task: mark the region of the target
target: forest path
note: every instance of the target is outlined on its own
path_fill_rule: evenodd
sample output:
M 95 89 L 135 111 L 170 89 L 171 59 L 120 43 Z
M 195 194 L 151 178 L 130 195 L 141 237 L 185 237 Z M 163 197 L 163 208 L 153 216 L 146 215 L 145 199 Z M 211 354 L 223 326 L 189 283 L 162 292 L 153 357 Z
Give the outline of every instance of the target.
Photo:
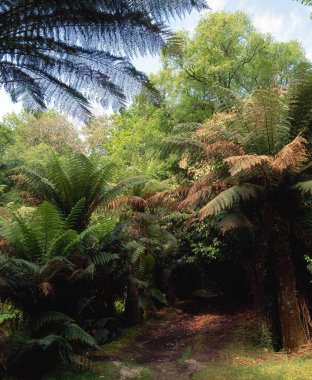
M 247 310 L 237 310 L 237 306 L 212 304 L 208 301 L 199 301 L 195 302 L 187 302 L 178 304 L 176 308 L 165 308 L 158 312 L 156 318 L 147 322 L 133 340 L 129 341 L 122 351 L 131 361 L 132 371 L 123 370 L 119 379 L 126 379 L 135 378 L 135 368 L 142 366 L 150 368 L 153 374 L 153 380 L 184 380 L 192 378 L 192 374 L 208 364 L 218 360 L 225 347 L 230 343 L 237 324 L 250 318 L 251 313 Z

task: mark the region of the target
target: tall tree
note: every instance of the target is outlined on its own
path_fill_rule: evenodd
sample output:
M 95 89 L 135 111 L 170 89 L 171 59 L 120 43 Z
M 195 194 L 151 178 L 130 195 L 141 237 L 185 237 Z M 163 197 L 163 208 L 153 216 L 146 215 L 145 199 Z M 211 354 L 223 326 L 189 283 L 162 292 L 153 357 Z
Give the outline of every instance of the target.
M 282 88 L 286 87 L 293 75 L 298 64 L 306 60 L 301 46 L 297 41 L 281 42 L 276 42 L 271 35 L 259 33 L 247 15 L 241 12 L 232 13 L 222 12 L 214 12 L 201 19 L 195 31 L 194 37 L 184 32 L 179 35 L 185 43 L 178 45 L 167 44 L 163 50 L 163 69 L 155 76 L 151 78 L 164 96 L 171 110 L 171 114 L 177 122 L 186 121 L 202 121 L 209 117 L 216 109 L 231 108 L 237 97 L 244 97 L 258 88 Z
M 0 83 L 11 96 L 13 102 L 22 101 L 27 109 L 46 108 L 48 104 L 85 120 L 90 116 L 90 102 L 96 102 L 104 106 L 111 104 L 115 107 L 123 103 L 146 79 L 144 75 L 136 70 L 127 57 L 149 52 L 156 54 L 170 35 L 163 22 L 171 16 L 180 15 L 194 8 L 200 10 L 206 7 L 204 0 L 175 0 L 167 1 L 151 0 L 147 1 L 111 0 L 98 0 L 91 2 L 87 0 L 54 1 L 30 0 L 7 0 L 0 3 L 0 22 L 1 26 L 0 41 L 1 48 Z

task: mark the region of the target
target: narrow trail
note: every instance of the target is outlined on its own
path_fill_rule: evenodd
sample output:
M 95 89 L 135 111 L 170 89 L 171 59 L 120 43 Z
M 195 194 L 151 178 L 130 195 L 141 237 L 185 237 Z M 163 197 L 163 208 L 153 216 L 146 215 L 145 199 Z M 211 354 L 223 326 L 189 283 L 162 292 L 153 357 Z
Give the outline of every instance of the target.
M 141 332 L 136 336 L 135 340 L 131 342 L 124 349 L 128 356 L 132 356 L 134 365 L 148 366 L 153 372 L 155 380 L 172 380 L 177 379 L 182 380 L 191 379 L 193 373 L 208 363 L 220 359 L 221 352 L 230 341 L 233 333 L 238 322 L 250 317 L 250 310 L 237 310 L 237 306 L 214 306 L 199 302 L 180 303 L 176 308 L 165 308 L 158 313 L 156 319 L 149 321 Z

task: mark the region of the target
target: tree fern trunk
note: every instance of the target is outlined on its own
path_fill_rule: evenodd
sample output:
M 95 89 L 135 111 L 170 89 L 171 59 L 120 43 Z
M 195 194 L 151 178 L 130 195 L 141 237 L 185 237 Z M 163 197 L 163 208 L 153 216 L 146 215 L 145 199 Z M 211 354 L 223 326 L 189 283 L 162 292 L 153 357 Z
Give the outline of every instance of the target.
M 163 267 L 162 276 L 162 287 L 169 305 L 172 306 L 176 302 L 176 298 L 174 282 L 172 276 L 172 267 L 168 266 L 164 268 Z
M 259 259 L 260 255 L 258 253 L 258 257 L 248 263 L 245 267 L 253 298 L 253 306 L 257 319 L 257 323 L 259 327 L 259 342 L 267 346 L 272 346 L 276 351 L 282 348 L 281 340 L 281 334 L 278 314 L 276 302 L 276 289 L 274 285 L 274 279 L 268 267 L 269 263 L 263 258 Z
M 283 347 L 286 350 L 292 351 L 297 349 L 302 345 L 306 344 L 308 339 L 305 330 L 303 323 L 301 319 L 299 301 L 297 295 L 295 270 L 289 250 L 286 243 L 281 241 L 276 254 L 275 271 L 277 282 L 278 305 L 279 311 L 279 316 L 281 327 Z
M 130 277 L 128 281 L 127 292 L 127 296 L 125 306 L 125 314 L 127 321 L 128 324 L 132 325 L 137 324 L 141 322 L 141 314 L 139 304 L 139 296 L 138 287 L 137 283 L 133 277 Z

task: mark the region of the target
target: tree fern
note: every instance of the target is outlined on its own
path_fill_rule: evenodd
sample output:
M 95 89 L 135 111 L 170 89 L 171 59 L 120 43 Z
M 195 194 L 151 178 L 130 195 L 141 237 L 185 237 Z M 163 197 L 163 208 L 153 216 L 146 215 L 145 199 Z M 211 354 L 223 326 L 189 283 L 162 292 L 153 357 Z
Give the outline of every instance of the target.
M 67 223 L 70 228 L 81 230 L 87 226 L 92 214 L 98 207 L 106 204 L 135 186 L 146 183 L 146 177 L 138 177 L 130 178 L 114 185 L 109 181 L 113 173 L 113 165 L 109 164 L 99 165 L 84 155 L 79 153 L 73 153 L 65 157 L 59 158 L 53 152 L 45 170 L 41 170 L 23 167 L 18 170 L 20 174 L 16 179 L 17 185 L 26 191 L 39 201 L 47 201 L 53 204 L 64 216 L 68 218 Z
M 135 69 L 128 58 L 148 52 L 154 54 L 159 51 L 170 34 L 163 22 L 171 16 L 179 15 L 194 8 L 200 10 L 206 7 L 203 0 L 184 0 L 164 1 L 154 0 L 133 2 L 128 0 L 115 1 L 99 0 L 93 2 L 82 0 L 61 1 L 57 0 L 46 2 L 38 0 L 10 0 L 1 2 L 0 13 L 1 35 L 0 33 L 1 48 L 0 81 L 5 90 L 10 94 L 13 101 L 22 101 L 27 109 L 45 108 L 49 104 L 65 113 L 87 120 L 90 115 L 90 102 L 96 102 L 104 106 L 111 104 L 114 108 L 123 105 L 130 95 L 136 92 L 142 83 L 146 82 L 146 77 Z

